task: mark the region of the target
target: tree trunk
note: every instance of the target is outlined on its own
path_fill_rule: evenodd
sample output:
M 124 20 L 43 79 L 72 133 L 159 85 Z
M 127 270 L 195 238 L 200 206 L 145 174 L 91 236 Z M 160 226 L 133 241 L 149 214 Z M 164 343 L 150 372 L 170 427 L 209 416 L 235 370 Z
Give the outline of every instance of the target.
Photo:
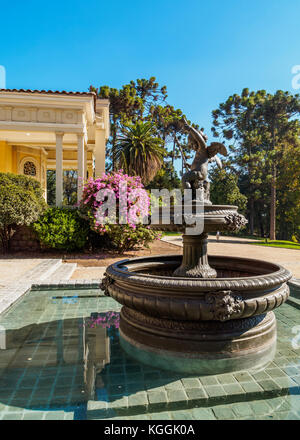
M 260 209 L 258 211 L 258 220 L 260 231 L 260 236 L 263 238 L 265 238 L 265 230 L 264 223 L 261 213 L 262 211 L 260 205 L 259 207 Z
M 175 153 L 176 142 L 175 137 L 173 141 L 173 145 L 172 160 L 172 165 L 174 168 Z
M 252 196 L 250 199 L 250 220 L 249 225 L 250 231 L 250 235 L 254 235 L 254 200 Z
M 9 226 L 4 226 L 1 232 L 2 251 L 4 255 L 5 254 L 9 251 L 10 247 L 10 239 L 12 235 L 12 228 L 9 224 Z
M 272 240 L 276 240 L 276 166 L 277 165 L 273 164 L 272 174 L 271 189 L 271 195 L 270 216 L 270 239 Z

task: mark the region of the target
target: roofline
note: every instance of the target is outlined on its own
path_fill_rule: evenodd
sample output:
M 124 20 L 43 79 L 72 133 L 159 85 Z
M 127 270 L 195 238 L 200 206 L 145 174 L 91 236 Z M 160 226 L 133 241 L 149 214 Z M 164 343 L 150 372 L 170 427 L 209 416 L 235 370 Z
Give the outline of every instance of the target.
M 95 92 L 77 92 L 69 91 L 71 92 L 65 91 L 41 90 L 21 89 L 0 89 L 0 94 L 1 92 L 8 93 L 17 93 L 38 94 L 46 94 L 57 95 L 78 96 L 89 96 L 93 97 L 94 105 L 94 111 L 96 111 L 96 104 L 97 96 Z

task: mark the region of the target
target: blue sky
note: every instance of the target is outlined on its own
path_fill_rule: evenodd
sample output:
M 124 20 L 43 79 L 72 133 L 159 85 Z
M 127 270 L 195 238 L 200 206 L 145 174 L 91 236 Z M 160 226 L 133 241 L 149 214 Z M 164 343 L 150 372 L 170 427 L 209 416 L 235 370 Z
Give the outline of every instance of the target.
M 169 103 L 182 110 L 193 121 L 200 124 L 210 137 L 211 112 L 232 93 L 240 93 L 244 86 L 254 90 L 265 88 L 271 92 L 281 89 L 293 92 L 291 68 L 295 65 L 300 65 L 300 0 L 186 0 L 116 1 L 88 0 L 84 1 L 54 0 L 48 2 L 22 1 L 1 2 L 0 49 L 0 64 L 6 67 L 6 88 L 23 88 L 86 91 L 90 84 L 97 86 L 106 84 L 113 87 L 119 87 L 132 79 L 155 76 L 161 85 L 167 85 Z

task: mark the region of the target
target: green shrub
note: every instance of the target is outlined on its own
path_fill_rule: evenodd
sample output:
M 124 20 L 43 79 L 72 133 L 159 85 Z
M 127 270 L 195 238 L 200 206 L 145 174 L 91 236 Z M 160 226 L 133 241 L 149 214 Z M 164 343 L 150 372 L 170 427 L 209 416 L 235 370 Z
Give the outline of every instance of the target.
M 0 173 L 0 234 L 3 250 L 7 251 L 9 247 L 9 241 L 17 225 L 29 225 L 37 220 L 46 208 L 46 204 L 44 200 L 40 183 L 31 177 L 9 173 Z
M 110 224 L 106 226 L 106 231 L 103 235 L 107 237 L 106 242 L 106 246 L 107 248 L 115 250 L 121 254 L 130 250 L 144 247 L 149 248 L 149 244 L 160 237 L 160 233 L 143 224 L 137 225 L 135 229 L 133 229 L 128 225 Z
M 81 218 L 79 216 L 77 211 L 60 208 L 49 208 L 45 213 L 33 226 L 34 230 L 37 232 L 40 242 L 44 247 L 48 248 L 71 251 L 83 249 L 86 244 L 89 231 L 89 226 L 87 222 Z

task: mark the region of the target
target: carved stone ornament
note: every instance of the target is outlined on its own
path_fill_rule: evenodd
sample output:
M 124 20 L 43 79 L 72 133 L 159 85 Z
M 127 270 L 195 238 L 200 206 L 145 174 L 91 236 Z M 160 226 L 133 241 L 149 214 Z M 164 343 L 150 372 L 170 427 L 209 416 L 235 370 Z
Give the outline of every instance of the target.
M 235 231 L 239 230 L 242 226 L 246 225 L 248 222 L 244 216 L 243 215 L 234 213 L 235 214 L 230 214 L 225 216 L 225 220 L 227 225 L 228 230 Z
M 212 293 L 208 293 L 205 297 L 206 302 L 209 304 L 210 311 L 213 315 L 213 319 L 220 321 L 225 321 L 230 319 L 232 314 L 242 312 L 242 307 L 243 303 L 242 299 L 238 296 L 234 296 L 230 290 L 223 290 L 225 291 L 220 291 Z
M 105 273 L 101 283 L 100 284 L 100 289 L 104 291 L 105 296 L 110 296 L 108 288 L 110 288 L 108 287 L 114 283 L 114 281 L 110 276 Z

